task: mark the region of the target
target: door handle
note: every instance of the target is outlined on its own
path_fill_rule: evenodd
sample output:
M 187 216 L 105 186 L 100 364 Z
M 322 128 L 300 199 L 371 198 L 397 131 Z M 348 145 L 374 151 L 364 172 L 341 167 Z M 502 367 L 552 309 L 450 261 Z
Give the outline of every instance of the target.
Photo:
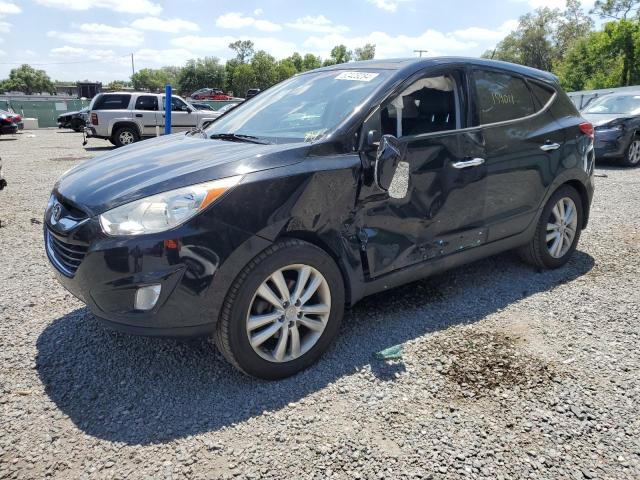
M 144 115 L 139 113 L 134 115 L 136 116 L 134 117 L 140 118 L 144 117 L 142 116 Z
M 485 161 L 485 159 L 481 158 L 472 158 L 472 159 L 460 161 L 453 163 L 453 167 L 457 169 L 461 169 L 483 165 Z
M 558 143 L 546 143 L 542 145 L 541 144 L 540 149 L 546 152 L 555 150 L 559 148 L 560 148 L 561 145 Z

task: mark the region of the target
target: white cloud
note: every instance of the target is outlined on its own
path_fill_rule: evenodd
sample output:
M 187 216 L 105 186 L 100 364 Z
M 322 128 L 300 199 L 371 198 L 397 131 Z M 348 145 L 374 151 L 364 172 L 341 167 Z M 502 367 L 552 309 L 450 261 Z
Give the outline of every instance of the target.
M 0 21 L 0 33 L 9 33 L 12 27 L 12 24 L 7 22 L 4 22 Z
M 247 27 L 253 27 L 259 30 L 271 32 L 279 31 L 283 28 L 275 23 L 265 20 L 258 19 L 235 12 L 230 12 L 219 16 L 216 20 L 216 26 L 227 29 L 237 29 Z
M 8 14 L 17 14 L 21 12 L 21 8 L 17 5 L 11 2 L 5 1 L 0 1 L 0 16 L 2 16 Z
M 482 27 L 471 27 L 464 29 L 454 31 L 453 35 L 457 38 L 465 40 L 484 41 L 488 41 L 497 42 L 501 40 L 512 31 L 518 27 L 518 20 L 508 20 L 496 29 L 494 30 Z
M 109 60 L 117 57 L 116 53 L 112 50 L 86 49 L 87 48 L 75 47 L 66 45 L 66 46 L 54 48 L 50 50 L 50 55 L 53 57 L 76 58 L 85 58 L 93 60 Z
M 197 31 L 200 29 L 197 23 L 177 18 L 169 19 L 166 20 L 158 17 L 153 17 L 151 16 L 137 19 L 131 23 L 131 27 L 146 30 L 150 30 L 171 33 L 177 33 L 181 31 Z
M 370 43 L 376 45 L 376 58 L 408 57 L 415 56 L 414 49 L 428 49 L 428 55 L 432 56 L 452 54 L 465 54 L 479 45 L 474 41 L 456 38 L 455 34 L 446 34 L 436 30 L 429 29 L 419 35 L 415 36 L 401 35 L 393 36 L 381 31 L 373 32 L 365 36 L 355 37 L 348 37 L 338 34 L 331 34 L 324 36 L 311 36 L 302 45 L 325 58 L 329 56 L 332 47 L 342 43 L 351 49 Z
M 190 59 L 198 57 L 189 50 L 180 48 L 172 49 L 153 49 L 145 48 L 134 52 L 134 58 L 136 65 L 142 68 L 153 66 L 183 65 Z
M 0 51 L 0 57 L 5 56 L 7 55 L 5 51 L 1 50 Z
M 545 7 L 552 8 L 558 8 L 562 10 L 566 9 L 566 0 L 510 0 L 515 1 L 522 3 L 527 3 L 533 9 Z M 588 10 L 593 7 L 594 0 L 580 0 L 582 7 Z
M 73 32 L 66 32 L 48 31 L 47 36 L 54 38 L 61 39 L 70 43 L 84 45 L 88 44 L 127 47 L 136 46 L 141 45 L 144 41 L 144 37 L 142 33 L 137 30 L 127 27 L 115 27 L 103 24 L 90 23 L 92 24 L 83 24 L 79 26 L 79 31 Z
M 392 12 L 395 12 L 397 9 L 399 4 L 403 2 L 410 1 L 408 0 L 366 0 L 370 3 L 381 9 Z
M 262 8 L 258 8 L 253 11 L 255 12 L 253 12 L 255 16 L 259 16 L 263 14 L 264 10 Z
M 349 31 L 348 27 L 341 25 L 335 25 L 327 18 L 323 15 L 318 15 L 316 16 L 306 16 L 298 19 L 294 22 L 285 24 L 289 27 L 309 32 L 328 33 L 337 33 Z
M 277 58 L 283 58 L 291 55 L 294 51 L 299 50 L 299 46 L 292 42 L 285 41 L 274 37 L 238 37 L 229 35 L 221 36 L 201 36 L 190 35 L 172 39 L 170 43 L 174 46 L 189 49 L 201 55 L 214 55 L 222 59 L 227 59 L 233 57 L 233 53 L 227 46 L 237 40 L 251 40 L 258 49 L 264 50 Z
M 34 0 L 39 4 L 48 7 L 53 7 L 68 10 L 88 10 L 96 8 L 102 8 L 124 13 L 157 15 L 163 10 L 160 5 L 149 0 L 54 0 Z

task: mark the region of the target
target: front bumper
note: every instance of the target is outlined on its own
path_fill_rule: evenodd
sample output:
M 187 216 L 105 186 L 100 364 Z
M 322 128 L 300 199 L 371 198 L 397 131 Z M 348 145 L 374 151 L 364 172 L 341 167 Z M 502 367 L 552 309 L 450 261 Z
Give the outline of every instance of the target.
M 615 158 L 619 158 L 624 156 L 633 135 L 633 132 L 620 131 L 614 130 L 605 130 L 603 131 L 595 130 L 594 148 L 596 159 Z
M 45 215 L 45 249 L 61 284 L 75 296 L 84 302 L 97 317 L 114 329 L 134 334 L 182 337 L 206 334 L 213 332 L 226 293 L 233 279 L 250 259 L 271 243 L 266 240 L 255 237 L 221 222 L 199 216 L 178 229 L 158 234 L 129 237 L 110 237 L 103 234 L 96 218 L 89 219 L 67 232 L 60 232 L 60 223 L 51 226 L 49 211 Z M 158 301 L 150 311 L 142 311 L 134 309 L 134 300 L 138 287 L 160 284 L 162 288 Z M 66 269 L 60 253 L 60 245 L 68 247 L 74 252 L 84 252 L 72 258 L 83 257 Z
M 18 125 L 14 124 L 9 124 L 11 125 L 4 125 L 0 126 L 0 134 L 15 134 L 18 130 Z

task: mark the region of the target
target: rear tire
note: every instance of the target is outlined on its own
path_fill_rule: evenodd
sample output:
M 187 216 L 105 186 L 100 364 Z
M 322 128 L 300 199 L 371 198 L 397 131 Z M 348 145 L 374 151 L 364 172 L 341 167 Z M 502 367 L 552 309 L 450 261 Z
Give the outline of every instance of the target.
M 518 251 L 525 261 L 541 269 L 553 269 L 561 267 L 569 261 L 578 244 L 583 223 L 583 209 L 581 197 L 573 187 L 566 185 L 559 188 L 551 197 L 546 204 L 540 217 L 533 237 L 530 242 Z
M 246 374 L 265 379 L 278 379 L 290 376 L 310 366 L 323 354 L 336 336 L 343 316 L 345 299 L 342 275 L 334 260 L 321 249 L 309 243 L 294 239 L 281 241 L 266 249 L 247 264 L 230 287 L 221 312 L 214 337 L 217 347 L 230 363 Z
M 640 165 L 640 136 L 636 135 L 632 140 L 622 160 L 622 165 L 629 167 L 636 167 Z
M 111 142 L 117 147 L 121 147 L 137 142 L 140 138 L 138 133 L 136 129 L 132 127 L 127 126 L 117 129 L 111 138 Z

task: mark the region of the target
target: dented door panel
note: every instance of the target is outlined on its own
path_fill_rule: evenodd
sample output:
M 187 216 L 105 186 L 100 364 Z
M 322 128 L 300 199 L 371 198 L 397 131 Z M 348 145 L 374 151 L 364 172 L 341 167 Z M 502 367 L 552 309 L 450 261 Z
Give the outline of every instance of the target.
M 468 133 L 451 132 L 442 134 L 400 139 L 407 148 L 403 161 L 407 166 L 403 173 L 400 167 L 396 175 L 409 177 L 398 178 L 399 183 L 406 182 L 406 194 L 398 199 L 393 196 L 393 184 L 388 193 L 381 190 L 374 184 L 363 186 L 359 196 L 358 225 L 361 244 L 370 277 L 376 277 L 395 270 L 476 246 L 484 242 L 485 235 L 482 221 L 486 178 L 484 166 L 459 169 L 453 164 L 472 158 L 482 158 L 484 148 L 482 140 Z

